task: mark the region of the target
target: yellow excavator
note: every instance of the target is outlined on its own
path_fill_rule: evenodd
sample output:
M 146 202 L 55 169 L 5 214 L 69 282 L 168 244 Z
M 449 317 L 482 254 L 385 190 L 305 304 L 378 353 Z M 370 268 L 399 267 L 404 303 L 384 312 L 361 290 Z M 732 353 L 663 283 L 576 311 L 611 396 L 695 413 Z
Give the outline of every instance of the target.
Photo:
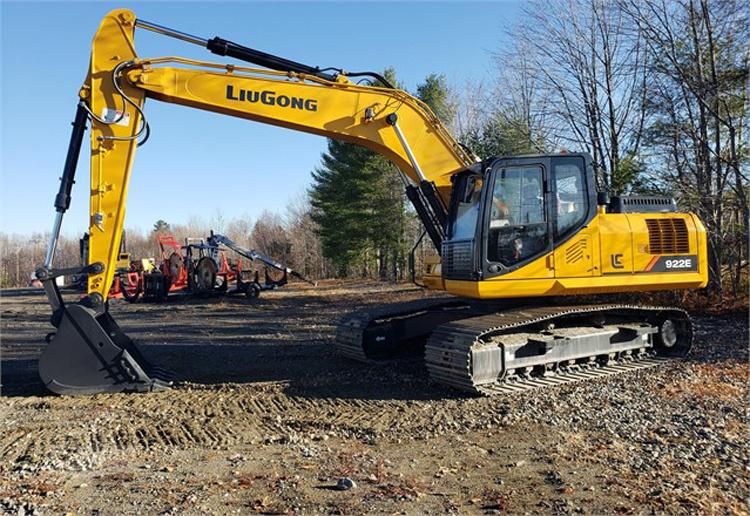
M 47 336 L 48 345 L 39 360 L 39 373 L 48 390 L 64 394 L 161 390 L 173 385 L 160 369 L 151 366 L 110 315 L 106 298 L 115 273 L 125 215 L 128 186 L 136 148 L 148 139 L 149 127 L 143 102 L 148 98 L 360 144 L 385 156 L 400 169 L 406 193 L 440 257 L 426 262 L 421 275 L 426 287 L 455 295 L 384 306 L 351 314 L 337 326 L 336 347 L 345 356 L 364 361 L 388 358 L 416 343 L 423 347 L 426 367 L 432 380 L 474 393 L 491 394 L 554 385 L 653 365 L 670 356 L 685 356 L 692 343 L 692 325 L 687 313 L 679 308 L 621 304 L 608 301 L 606 294 L 703 287 L 707 284 L 706 233 L 701 221 L 693 213 L 679 213 L 672 199 L 640 196 L 611 197 L 595 188 L 593 161 L 584 153 L 489 157 L 479 160 L 458 143 L 424 103 L 391 85 L 377 73 L 313 67 L 217 38 L 205 39 L 137 18 L 132 11 L 121 9 L 106 14 L 93 40 L 89 72 L 81 89 L 67 156 L 55 205 L 57 214 L 44 264 L 37 271 L 52 307 L 54 332 Z M 69 205 L 74 175 L 87 122 L 91 122 L 89 257 L 84 269 L 54 269 L 53 262 L 63 216 Z M 140 58 L 133 39 L 137 28 L 205 47 L 213 53 L 254 64 L 257 68 L 172 57 Z M 87 273 L 87 296 L 74 303 L 65 303 L 56 285 L 55 276 Z M 596 303 L 583 304 L 576 296 L 599 295 Z

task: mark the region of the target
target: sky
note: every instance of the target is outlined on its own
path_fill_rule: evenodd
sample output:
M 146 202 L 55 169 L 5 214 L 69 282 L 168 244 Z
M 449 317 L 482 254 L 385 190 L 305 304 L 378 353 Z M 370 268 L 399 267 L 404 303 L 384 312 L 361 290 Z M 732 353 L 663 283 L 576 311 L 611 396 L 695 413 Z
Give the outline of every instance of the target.
M 50 231 L 54 216 L 53 204 L 67 149 L 78 92 L 87 71 L 91 39 L 102 17 L 113 8 L 131 8 L 139 18 L 205 38 L 218 37 L 314 66 L 377 71 L 393 66 L 401 83 L 411 92 L 429 73 L 442 73 L 458 94 L 467 81 L 487 80 L 493 72 L 491 53 L 507 43 L 505 31 L 515 23 L 522 5 L 516 2 L 420 2 L 408 3 L 386 2 L 270 2 L 15 2 L 0 0 L 1 75 L 0 86 L 0 232 L 22 234 Z M 325 138 L 147 99 L 145 108 L 152 132 L 149 141 L 138 149 L 130 182 L 125 227 L 145 231 L 159 218 L 178 225 L 193 218 L 256 218 L 265 210 L 283 214 L 288 203 L 303 194 L 311 183 L 310 172 L 318 165 L 326 144 Z M 142 30 L 136 30 L 136 48 L 142 58 L 174 55 L 215 62 L 233 62 L 202 48 Z M 89 168 L 88 134 L 82 149 L 70 208 L 63 223 L 63 235 L 80 236 L 87 228 Z

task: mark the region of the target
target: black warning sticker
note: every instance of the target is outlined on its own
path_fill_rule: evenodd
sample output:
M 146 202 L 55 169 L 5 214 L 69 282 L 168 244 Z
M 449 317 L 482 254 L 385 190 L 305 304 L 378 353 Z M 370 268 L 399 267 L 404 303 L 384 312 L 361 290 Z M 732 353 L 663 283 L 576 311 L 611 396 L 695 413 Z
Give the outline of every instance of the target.
M 655 256 L 649 263 L 643 272 L 693 272 L 698 270 L 698 257 L 695 255 L 686 255 L 684 256 Z

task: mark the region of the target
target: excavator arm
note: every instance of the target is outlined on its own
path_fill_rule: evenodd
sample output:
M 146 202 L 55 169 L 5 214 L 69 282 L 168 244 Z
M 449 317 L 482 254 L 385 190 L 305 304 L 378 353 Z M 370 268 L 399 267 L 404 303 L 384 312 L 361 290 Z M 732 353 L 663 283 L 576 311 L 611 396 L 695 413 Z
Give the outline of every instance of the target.
M 370 76 L 386 86 L 357 85 L 343 71 L 333 74 L 217 38 L 206 40 L 137 19 L 131 10 L 115 10 L 105 16 L 93 40 L 89 72 L 82 86 L 67 158 L 55 204 L 57 215 L 44 265 L 38 271 L 53 309 L 52 323 L 58 330 L 47 338 L 50 344 L 40 359 L 40 374 L 47 387 L 58 393 L 80 393 L 153 390 L 169 386 L 158 371 L 148 365 L 135 346 L 109 315 L 106 304 L 109 287 L 113 281 L 124 221 L 128 186 L 136 149 L 148 136 L 150 130 L 144 110 L 145 99 L 149 98 L 351 142 L 371 149 L 388 158 L 401 172 L 406 191 L 436 248 L 440 251 L 453 177 L 475 161 L 453 138 L 427 106 L 407 93 L 389 86 L 386 80 L 374 73 L 354 73 L 349 76 Z M 89 221 L 90 246 L 88 266 L 76 271 L 53 269 L 53 261 L 63 217 L 68 207 L 77 162 L 87 122 L 91 122 L 90 216 Z M 138 27 L 204 46 L 207 50 L 264 66 L 260 68 L 203 62 L 176 57 L 138 58 L 133 35 Z M 55 284 L 55 277 L 73 272 L 88 274 L 88 294 L 80 303 L 66 305 Z
M 411 198 L 438 249 L 451 187 L 451 177 L 471 164 L 471 159 L 425 104 L 402 90 L 353 84 L 346 76 L 282 71 L 209 63 L 174 57 L 140 59 L 136 56 L 133 38 L 137 22 L 133 12 L 120 10 L 107 14 L 94 38 L 90 72 L 80 93 L 82 104 L 90 111 L 91 121 L 90 263 L 103 263 L 103 271 L 89 275 L 89 293 L 95 293 L 105 301 L 112 280 L 124 219 L 129 179 L 138 142 L 148 131 L 142 104 L 149 98 L 351 142 L 370 148 L 388 158 L 401 171 Z M 238 45 L 214 38 L 207 45 L 232 50 L 241 57 Z M 295 67 L 292 61 L 277 64 Z

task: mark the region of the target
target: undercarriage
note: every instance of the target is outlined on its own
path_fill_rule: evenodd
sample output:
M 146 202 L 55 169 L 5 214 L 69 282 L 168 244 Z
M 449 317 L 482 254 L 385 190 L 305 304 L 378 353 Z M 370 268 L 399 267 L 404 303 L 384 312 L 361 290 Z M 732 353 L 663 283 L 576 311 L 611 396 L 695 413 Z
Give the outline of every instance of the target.
M 648 307 L 618 304 L 554 306 L 541 304 L 518 306 L 491 304 L 455 299 L 431 299 L 354 313 L 341 322 L 337 332 L 337 348 L 342 355 L 360 361 L 387 359 L 409 350 L 423 349 L 425 365 L 433 381 L 475 394 L 490 395 L 556 385 L 655 366 L 672 357 L 685 357 L 692 343 L 692 327 L 687 312 L 671 307 Z

